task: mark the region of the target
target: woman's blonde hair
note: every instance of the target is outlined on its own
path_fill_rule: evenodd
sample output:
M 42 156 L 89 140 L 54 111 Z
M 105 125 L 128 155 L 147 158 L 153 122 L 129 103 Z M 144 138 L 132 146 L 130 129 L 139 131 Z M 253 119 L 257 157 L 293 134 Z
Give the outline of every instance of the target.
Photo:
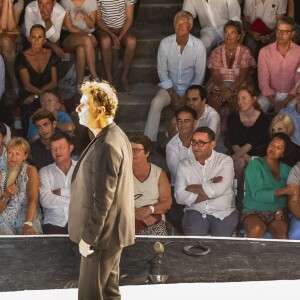
M 21 137 L 12 137 L 10 141 L 8 143 L 6 147 L 7 147 L 7 151 L 8 150 L 12 148 L 15 148 L 23 150 L 25 153 L 29 155 L 30 153 L 30 148 L 29 144 L 25 138 Z
M 275 124 L 279 122 L 282 122 L 284 125 L 286 129 L 286 134 L 291 137 L 294 133 L 295 131 L 295 126 L 292 119 L 291 119 L 289 115 L 283 114 L 277 114 L 272 120 L 270 125 L 269 130 L 270 135 L 272 135 L 272 129 Z

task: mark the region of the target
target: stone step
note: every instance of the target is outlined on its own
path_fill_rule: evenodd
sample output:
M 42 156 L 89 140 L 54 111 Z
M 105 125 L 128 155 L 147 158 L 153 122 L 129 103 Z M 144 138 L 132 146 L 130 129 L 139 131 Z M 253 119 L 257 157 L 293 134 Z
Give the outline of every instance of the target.
M 172 23 L 175 13 L 181 10 L 183 1 L 172 1 L 174 0 L 166 1 L 145 1 L 141 0 L 138 11 L 136 20 L 137 22 L 150 23 L 161 23 L 166 24 L 170 22 Z
M 143 132 L 144 130 L 151 102 L 152 99 L 158 90 L 157 84 L 145 83 L 138 83 L 133 85 L 131 92 L 126 92 L 118 93 L 119 105 L 115 119 L 119 126 L 126 132 Z M 167 106 L 163 111 L 161 117 L 160 127 L 160 131 L 165 131 L 167 127 L 169 121 L 173 115 L 173 111 Z

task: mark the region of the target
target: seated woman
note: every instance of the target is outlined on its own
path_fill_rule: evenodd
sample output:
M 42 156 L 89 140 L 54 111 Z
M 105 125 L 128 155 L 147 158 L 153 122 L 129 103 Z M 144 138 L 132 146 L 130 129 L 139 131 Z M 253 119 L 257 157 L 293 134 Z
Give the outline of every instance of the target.
M 242 31 L 241 22 L 229 20 L 224 26 L 224 44 L 213 50 L 211 55 L 208 60 L 207 66 L 210 70 L 211 74 L 207 87 L 208 93 L 208 104 L 220 112 L 221 107 L 224 103 L 228 103 L 230 110 L 236 109 L 236 93 L 238 88 L 244 83 L 250 80 L 249 76 L 251 67 L 255 67 L 256 63 L 251 54 L 250 50 L 241 44 Z
M 237 102 L 239 110 L 230 114 L 227 119 L 229 141 L 233 152 L 232 158 L 234 163 L 235 177 L 238 183 L 237 190 L 238 191 L 237 198 L 238 199 L 237 204 L 241 204 L 244 192 L 244 171 L 248 163 L 252 158 L 254 156 L 262 156 L 265 154 L 265 150 L 269 137 L 268 129 L 269 127 L 270 121 L 267 115 L 262 112 L 258 109 L 257 97 L 253 86 L 248 86 L 244 85 L 239 88 L 237 94 Z
M 10 85 L 14 91 L 15 97 L 17 97 L 18 91 L 18 82 L 15 73 L 15 62 L 16 54 L 17 38 L 20 37 L 20 32 L 18 28 L 18 24 L 20 17 L 22 11 L 24 7 L 24 2 L 25 1 L 21 0 L 14 4 L 12 0 L 0 0 L 0 45 L 1 53 L 3 57 L 5 64 L 6 72 L 8 76 L 10 81 Z
M 288 236 L 288 222 L 286 214 L 284 212 L 287 203 L 287 196 L 294 194 L 296 186 L 287 186 L 287 179 L 291 168 L 280 160 L 289 152 L 291 145 L 290 137 L 283 133 L 277 133 L 272 136 L 269 144 L 267 148 L 267 153 L 265 157 L 257 158 L 248 163 L 245 174 L 245 196 L 243 200 L 243 212 L 241 218 L 241 223 L 249 238 L 262 238 L 265 232 L 271 233 L 273 238 L 280 239 L 286 239 Z
M 77 88 L 79 92 L 83 80 L 86 66 L 90 73 L 90 79 L 99 80 L 96 70 L 95 57 L 95 48 L 97 45 L 97 41 L 94 35 L 95 31 L 95 24 L 97 9 L 97 5 L 96 0 L 80 0 L 76 1 L 66 0 L 62 0 L 61 4 L 65 8 L 66 12 L 63 29 L 61 35 L 61 43 L 63 47 L 76 54 L 76 74 Z
M 17 67 L 19 71 L 20 81 L 20 91 L 19 96 L 21 103 L 21 110 L 22 128 L 25 137 L 27 134 L 29 123 L 29 119 L 33 112 L 40 107 L 39 97 L 46 92 L 55 89 L 57 86 L 57 67 L 56 69 L 57 59 L 54 53 L 49 49 L 43 48 L 44 43 L 46 42 L 45 29 L 42 25 L 36 24 L 31 27 L 29 39 L 31 47 L 18 56 Z
M 160 168 L 155 165 L 148 162 L 147 159 L 151 151 L 151 141 L 146 135 L 138 135 L 132 137 L 130 140 L 133 152 L 133 166 L 134 182 L 135 204 L 136 234 L 143 235 L 167 235 L 166 219 L 164 214 L 170 209 L 172 201 L 170 184 L 165 172 Z
M 283 114 L 277 114 L 272 120 L 269 129 L 270 136 L 271 135 L 275 133 L 282 132 L 289 136 L 291 138 L 293 135 L 295 130 L 295 126 L 292 119 L 291 119 L 289 115 Z M 300 146 L 292 142 L 291 141 L 292 147 L 291 152 L 286 155 L 286 156 L 282 158 L 282 161 L 292 167 L 299 161 L 300 161 Z
M 28 142 L 24 138 L 18 137 L 13 137 L 7 145 L 7 171 L 2 171 L 0 178 L 0 231 L 0 235 L 30 234 L 42 234 L 42 230 L 40 221 L 41 217 L 40 212 L 37 208 L 38 199 L 39 181 L 38 173 L 35 167 L 27 164 L 25 161 L 27 159 L 30 150 Z

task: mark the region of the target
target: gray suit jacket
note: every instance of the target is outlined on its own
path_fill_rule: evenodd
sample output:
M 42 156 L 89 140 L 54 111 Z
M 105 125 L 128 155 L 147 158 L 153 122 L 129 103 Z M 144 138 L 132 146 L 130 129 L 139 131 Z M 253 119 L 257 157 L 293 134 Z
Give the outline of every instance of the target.
M 135 231 L 133 175 L 132 170 L 132 153 L 131 146 L 125 134 L 115 123 L 111 123 L 100 132 L 87 147 L 81 156 L 74 170 L 72 178 L 68 226 L 70 239 L 78 243 L 82 239 L 87 243 L 99 249 L 105 249 L 113 245 L 119 245 L 123 247 L 134 243 Z

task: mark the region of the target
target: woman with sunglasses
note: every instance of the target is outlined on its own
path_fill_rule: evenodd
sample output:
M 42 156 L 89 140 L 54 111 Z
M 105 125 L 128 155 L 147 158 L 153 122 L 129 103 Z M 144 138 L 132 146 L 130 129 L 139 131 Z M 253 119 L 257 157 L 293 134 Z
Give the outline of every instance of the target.
M 166 174 L 162 169 L 155 165 L 148 162 L 148 157 L 151 152 L 151 140 L 146 136 L 141 134 L 132 137 L 130 140 L 132 146 L 133 156 L 134 191 L 135 195 L 135 204 L 136 234 L 143 235 L 167 235 L 167 231 L 165 213 L 170 209 L 172 201 L 171 196 L 171 188 Z

